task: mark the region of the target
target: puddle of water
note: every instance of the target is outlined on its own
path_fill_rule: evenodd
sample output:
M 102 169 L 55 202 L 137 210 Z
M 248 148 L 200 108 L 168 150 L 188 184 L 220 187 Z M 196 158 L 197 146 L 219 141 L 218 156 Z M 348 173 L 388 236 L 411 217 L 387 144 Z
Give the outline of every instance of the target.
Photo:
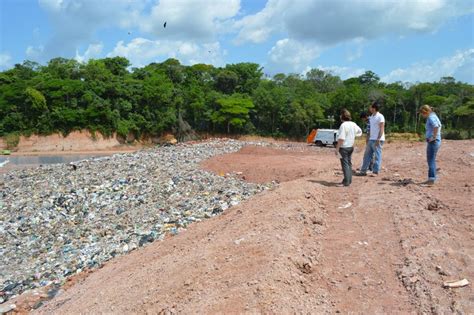
M 91 158 L 102 157 L 108 155 L 93 154 L 95 155 L 82 154 L 78 155 L 62 155 L 40 156 L 0 156 L 0 167 L 5 166 L 13 167 L 16 166 L 36 166 L 50 164 L 69 163 Z

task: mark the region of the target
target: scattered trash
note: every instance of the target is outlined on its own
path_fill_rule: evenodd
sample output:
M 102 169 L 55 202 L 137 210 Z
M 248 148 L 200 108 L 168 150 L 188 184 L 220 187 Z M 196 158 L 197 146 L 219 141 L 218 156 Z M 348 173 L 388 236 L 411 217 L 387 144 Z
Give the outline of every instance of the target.
M 443 283 L 443 286 L 446 288 L 456 288 L 463 287 L 469 285 L 469 281 L 466 279 L 461 279 L 463 280 L 455 281 L 448 281 Z
M 68 164 L 52 164 L 41 167 L 12 170 L 0 175 L 1 188 L 0 193 L 0 292 L 4 293 L 0 298 L 5 303 L 12 297 L 28 290 L 62 282 L 80 270 L 98 267 L 111 258 L 127 253 L 156 240 L 162 240 L 166 234 L 175 234 L 184 230 L 190 224 L 219 214 L 260 192 L 272 187 L 272 184 L 263 185 L 245 182 L 233 176 L 220 176 L 203 170 L 197 165 L 202 161 L 216 155 L 235 152 L 247 145 L 268 146 L 279 146 L 262 142 L 245 142 L 228 139 L 216 139 L 209 141 L 148 149 L 136 152 L 83 160 Z
M 338 209 L 344 209 L 348 208 L 352 206 L 352 204 L 353 203 L 349 202 L 343 205 L 338 207 Z

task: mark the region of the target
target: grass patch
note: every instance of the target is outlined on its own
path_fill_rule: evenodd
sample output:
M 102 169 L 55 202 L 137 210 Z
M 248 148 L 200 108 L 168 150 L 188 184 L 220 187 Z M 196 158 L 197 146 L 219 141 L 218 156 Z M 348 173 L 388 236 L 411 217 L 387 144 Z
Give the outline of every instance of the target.
M 399 140 L 406 141 L 422 141 L 423 139 L 419 134 L 415 133 L 388 133 L 390 134 L 386 134 L 386 140 L 389 141 L 401 141 Z

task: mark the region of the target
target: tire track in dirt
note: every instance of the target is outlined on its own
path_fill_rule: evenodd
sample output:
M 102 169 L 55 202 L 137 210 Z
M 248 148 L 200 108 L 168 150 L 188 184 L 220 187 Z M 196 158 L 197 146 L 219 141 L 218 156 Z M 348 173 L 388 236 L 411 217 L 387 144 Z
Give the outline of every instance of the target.
M 322 262 L 321 266 L 335 310 L 344 313 L 410 313 L 416 311 L 411 303 L 409 295 L 401 284 L 397 276 L 398 267 L 403 258 L 400 246 L 400 238 L 394 225 L 392 215 L 386 205 L 380 202 L 380 197 L 386 194 L 376 186 L 371 191 L 364 191 L 374 179 L 354 178 L 351 188 L 327 187 L 325 203 L 326 215 L 326 229 L 322 237 Z M 328 181 L 334 182 L 338 179 L 327 173 Z M 366 182 L 362 186 L 361 181 Z
M 420 167 L 425 151 L 425 144 L 410 144 L 411 150 L 404 149 L 399 143 L 394 146 L 398 154 L 389 156 L 388 163 L 391 170 L 400 174 L 399 178 L 386 178 L 382 183 L 396 192 L 392 197 L 392 207 L 396 224 L 401 238 L 401 246 L 405 256 L 404 262 L 399 271 L 399 278 L 410 293 L 413 301 L 421 313 L 461 313 L 470 314 L 474 313 L 474 292 L 472 286 L 456 289 L 447 289 L 442 287 L 443 281 L 467 279 L 471 282 L 474 277 L 474 230 L 472 182 L 474 175 L 474 160 L 471 154 L 474 150 L 474 141 L 444 141 L 438 157 L 439 175 L 440 179 L 434 187 L 423 187 L 417 184 L 419 178 L 424 179 L 426 175 L 426 168 Z M 394 195 L 404 197 L 393 200 Z

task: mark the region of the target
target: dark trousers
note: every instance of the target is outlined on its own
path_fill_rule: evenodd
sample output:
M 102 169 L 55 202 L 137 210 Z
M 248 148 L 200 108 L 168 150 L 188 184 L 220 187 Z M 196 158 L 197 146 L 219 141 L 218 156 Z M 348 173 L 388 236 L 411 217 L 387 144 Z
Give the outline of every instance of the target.
M 343 182 L 342 182 L 344 186 L 349 186 L 352 182 L 352 164 L 351 159 L 354 148 L 352 147 L 348 148 L 340 148 L 339 151 L 341 158 L 340 160 L 341 162 L 342 169 L 344 176 Z

